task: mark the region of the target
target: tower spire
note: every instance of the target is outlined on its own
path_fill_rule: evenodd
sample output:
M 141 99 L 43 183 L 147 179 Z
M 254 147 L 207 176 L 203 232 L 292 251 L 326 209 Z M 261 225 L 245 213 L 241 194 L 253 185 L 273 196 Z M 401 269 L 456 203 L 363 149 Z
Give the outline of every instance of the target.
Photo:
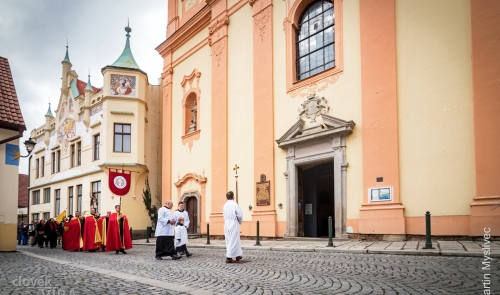
M 118 59 L 111 66 L 126 68 L 137 69 L 141 70 L 140 69 L 135 60 L 132 53 L 130 46 L 130 33 L 132 30 L 129 25 L 129 19 L 125 28 L 126 34 L 126 42 L 125 47 L 122 53 Z
M 66 53 L 65 57 L 63 61 L 64 62 L 66 62 L 71 63 L 69 58 L 68 49 L 69 48 L 68 44 L 68 40 L 67 38 Z
M 92 87 L 90 77 L 90 69 L 89 67 L 88 81 L 85 89 L 83 90 L 87 91 L 88 90 L 93 92 L 93 88 Z
M 49 107 L 47 112 L 45 116 L 48 117 L 53 117 L 53 115 L 51 111 L 51 107 L 50 98 L 49 99 Z

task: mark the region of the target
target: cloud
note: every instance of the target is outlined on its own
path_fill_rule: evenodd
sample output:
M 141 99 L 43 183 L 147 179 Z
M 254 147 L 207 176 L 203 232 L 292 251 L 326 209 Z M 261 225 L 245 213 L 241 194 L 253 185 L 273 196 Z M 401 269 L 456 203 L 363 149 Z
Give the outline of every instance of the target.
M 59 0 L 0 0 L 0 55 L 9 59 L 14 81 L 24 118 L 28 129 L 22 141 L 26 140 L 33 129 L 43 126 L 50 97 L 53 111 L 57 107 L 61 85 L 61 63 L 65 54 L 66 39 L 69 39 L 69 54 L 73 68 L 85 82 L 90 68 L 91 84 L 100 88 L 103 83 L 101 68 L 111 64 L 120 56 L 125 44 L 125 33 L 124 28 L 127 24 L 127 18 L 130 18 L 132 52 L 138 64 L 148 75 L 150 83 L 157 85 L 164 64 L 160 56 L 154 49 L 164 40 L 167 21 L 167 0 L 128 1 L 90 0 L 83 1 Z M 28 160 L 22 159 L 19 172 L 28 174 Z M 22 154 L 27 154 L 21 142 Z

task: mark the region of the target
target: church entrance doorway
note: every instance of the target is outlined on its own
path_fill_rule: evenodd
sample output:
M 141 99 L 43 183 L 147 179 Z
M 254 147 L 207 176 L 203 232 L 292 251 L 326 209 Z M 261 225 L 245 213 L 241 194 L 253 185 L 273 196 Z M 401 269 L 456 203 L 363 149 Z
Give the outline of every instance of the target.
M 332 162 L 329 162 L 312 166 L 298 167 L 299 171 L 298 175 L 299 191 L 299 203 L 301 203 L 299 210 L 299 235 L 307 237 L 328 237 L 328 218 L 330 215 L 334 221 L 335 219 L 334 186 L 334 167 Z
M 188 197 L 185 202 L 185 206 L 189 216 L 190 222 L 189 226 L 187 230 L 189 235 L 190 234 L 198 234 L 197 230 L 198 218 L 198 200 L 196 197 L 192 196 L 193 197 Z

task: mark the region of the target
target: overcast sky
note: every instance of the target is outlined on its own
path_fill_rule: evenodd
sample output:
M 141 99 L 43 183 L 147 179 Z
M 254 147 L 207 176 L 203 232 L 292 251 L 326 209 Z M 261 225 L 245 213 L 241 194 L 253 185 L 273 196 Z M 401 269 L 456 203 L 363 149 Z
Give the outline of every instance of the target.
M 32 129 L 42 126 L 45 122 L 44 116 L 48 108 L 49 97 L 52 104 L 52 111 L 57 108 L 61 85 L 61 63 L 65 55 L 66 38 L 69 42 L 69 56 L 72 64 L 80 79 L 86 81 L 89 69 L 93 86 L 102 87 L 104 81 L 100 71 L 104 66 L 112 64 L 120 55 L 124 47 L 126 38 L 124 28 L 127 24 L 127 17 L 130 17 L 131 37 L 131 46 L 134 57 L 141 69 L 147 73 L 151 84 L 157 85 L 162 69 L 162 58 L 154 49 L 165 40 L 167 17 L 167 0 L 128 0 L 124 1 L 108 0 L 0 0 L 0 56 L 7 58 L 10 64 L 17 93 L 27 128 L 22 141 L 27 140 Z M 28 163 L 27 158 L 21 161 L 19 168 L 20 173 L 28 174 Z M 24 146 L 21 142 L 21 155 L 27 155 Z

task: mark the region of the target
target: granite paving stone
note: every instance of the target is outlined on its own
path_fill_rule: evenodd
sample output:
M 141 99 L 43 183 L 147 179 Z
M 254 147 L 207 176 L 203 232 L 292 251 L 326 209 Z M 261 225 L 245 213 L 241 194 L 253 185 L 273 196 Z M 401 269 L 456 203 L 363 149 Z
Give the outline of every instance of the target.
M 0 294 L 28 294 L 26 289 L 14 286 L 12 281 L 20 275 L 28 277 L 50 275 L 54 288 L 73 288 L 81 294 L 129 295 L 134 294 L 251 294 L 406 294 L 482 294 L 482 257 L 393 255 L 387 254 L 360 254 L 340 252 L 307 252 L 260 250 L 244 250 L 242 262 L 229 264 L 225 263 L 225 253 L 224 249 L 204 248 L 190 248 L 194 256 L 175 261 L 167 259 L 160 261 L 154 260 L 154 247 L 137 245 L 126 254 L 116 255 L 112 252 L 67 252 L 60 249 L 44 249 L 19 246 L 20 253 L 0 253 Z M 500 282 L 499 263 L 496 258 L 492 263 L 491 282 Z M 493 284 L 492 294 L 500 291 L 500 284 Z M 371 242 L 347 243 L 368 247 Z M 177 286 L 176 290 L 167 287 Z M 136 281 L 127 280 L 128 276 Z M 169 283 L 166 287 L 160 283 Z M 95 272 L 96 268 L 103 272 Z

